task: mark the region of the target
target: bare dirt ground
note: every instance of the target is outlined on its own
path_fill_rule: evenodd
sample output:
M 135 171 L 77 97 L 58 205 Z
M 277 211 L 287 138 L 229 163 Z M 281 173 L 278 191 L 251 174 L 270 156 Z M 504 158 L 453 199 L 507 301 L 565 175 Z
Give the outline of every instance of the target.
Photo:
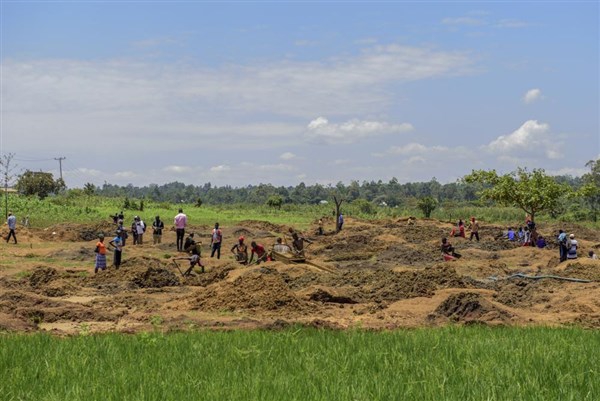
M 496 325 L 576 325 L 600 328 L 600 261 L 585 257 L 590 249 L 600 249 L 599 233 L 574 225 L 539 227 L 540 233 L 550 240 L 549 249 L 521 247 L 498 237 L 503 227 L 482 223 L 480 243 L 454 237 L 451 241 L 463 256 L 460 260 L 443 263 L 439 249 L 440 239 L 451 231 L 451 224 L 430 220 L 418 220 L 411 226 L 405 219 L 369 222 L 349 218 L 341 233 L 328 232 L 323 236 L 314 235 L 316 224 L 304 234 L 315 242 L 306 249 L 311 262 L 334 269 L 333 273 L 308 264 L 291 265 L 275 261 L 248 267 L 237 265 L 229 251 L 240 235 L 269 247 L 290 228 L 257 221 L 245 221 L 234 227 L 225 227 L 221 259 L 209 258 L 210 226 L 191 227 L 197 238 L 204 242 L 202 259 L 208 271 L 184 279 L 171 260 L 185 255 L 176 252 L 174 231 L 166 231 L 161 245 L 152 245 L 151 233 L 145 234 L 145 245 L 132 246 L 130 237 L 124 251 L 122 269 L 109 268 L 97 274 L 93 273 L 95 236 L 100 230 L 107 233 L 107 243 L 115 228 L 109 223 L 88 226 L 65 224 L 41 230 L 18 229 L 19 245 L 2 243 L 0 247 L 0 330 L 23 332 L 45 330 L 60 334 L 72 334 L 109 331 L 132 332 L 147 330 L 183 330 L 203 327 L 227 329 L 242 328 L 280 328 L 295 324 L 319 327 L 388 329 L 474 323 Z M 580 244 L 580 259 L 558 264 L 558 247 L 552 242 L 559 227 L 576 234 Z M 516 273 L 556 276 L 591 280 L 587 283 L 548 279 L 507 278 Z M 182 269 L 188 262 L 179 260 Z

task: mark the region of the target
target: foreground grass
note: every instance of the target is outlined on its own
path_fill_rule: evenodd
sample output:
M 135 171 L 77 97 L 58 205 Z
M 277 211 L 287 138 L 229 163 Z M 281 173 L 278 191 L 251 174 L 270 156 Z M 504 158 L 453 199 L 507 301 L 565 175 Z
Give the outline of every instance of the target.
M 131 336 L 117 334 L 58 338 L 47 335 L 1 335 L 0 341 L 0 399 L 6 400 L 329 400 L 598 400 L 600 396 L 600 332 L 579 329 L 451 327 L 449 328 L 386 332 L 349 331 L 337 332 L 302 329 L 279 332 L 253 331 L 180 333 L 165 335 L 154 333 Z

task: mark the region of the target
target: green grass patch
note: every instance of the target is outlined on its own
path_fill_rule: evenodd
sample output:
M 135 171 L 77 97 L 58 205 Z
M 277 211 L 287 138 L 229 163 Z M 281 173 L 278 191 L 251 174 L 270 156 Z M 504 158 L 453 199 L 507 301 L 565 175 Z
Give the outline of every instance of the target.
M 597 400 L 600 394 L 599 362 L 600 358 L 600 332 L 574 328 L 520 328 L 450 327 L 446 328 L 373 332 L 358 330 L 339 332 L 302 329 L 279 332 L 253 331 L 175 333 L 166 335 L 156 332 L 133 335 L 88 335 L 84 327 L 80 336 L 63 338 L 41 335 L 0 335 L 0 392 L 3 400 L 87 400 L 328 400 L 461 400 Z
M 78 196 L 62 195 L 41 200 L 34 197 L 9 195 L 9 209 L 17 216 L 19 225 L 24 216 L 29 216 L 31 227 L 44 228 L 52 225 L 68 223 L 93 224 L 111 220 L 109 216 L 124 210 L 125 216 L 125 226 L 129 226 L 135 215 L 139 215 L 150 225 L 155 216 L 159 214 L 167 227 L 173 224 L 173 219 L 181 206 L 188 217 L 191 225 L 212 225 L 217 221 L 223 226 L 231 226 L 245 220 L 256 220 L 285 225 L 291 225 L 299 229 L 305 229 L 322 217 L 333 217 L 334 207 L 332 203 L 324 204 L 284 204 L 280 209 L 261 204 L 204 205 L 199 207 L 189 204 L 174 204 L 144 200 L 144 211 L 132 209 L 123 209 L 124 198 L 110 198 L 98 196 Z M 482 223 L 495 223 L 505 225 L 524 225 L 525 215 L 522 210 L 511 207 L 480 207 L 457 203 L 450 206 L 440 204 L 433 212 L 431 217 L 442 221 L 457 221 L 459 218 L 465 220 L 475 215 Z M 370 205 L 367 211 L 359 204 L 346 202 L 342 204 L 342 212 L 348 217 L 356 217 L 369 220 L 392 219 L 411 216 L 423 217 L 423 213 L 416 207 L 416 202 L 408 202 L 404 207 L 393 207 Z M 585 223 L 586 227 L 600 229 L 600 222 L 582 221 L 578 218 L 577 223 Z M 535 218 L 540 223 L 554 221 L 545 214 Z M 327 230 L 334 230 L 331 223 Z M 139 200 L 135 200 L 135 204 L 139 206 Z M 560 216 L 561 219 L 569 216 Z

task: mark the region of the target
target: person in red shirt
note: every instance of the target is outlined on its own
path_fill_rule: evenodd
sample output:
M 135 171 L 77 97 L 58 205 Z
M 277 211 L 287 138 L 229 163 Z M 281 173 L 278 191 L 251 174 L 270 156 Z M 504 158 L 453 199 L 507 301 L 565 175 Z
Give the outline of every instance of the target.
M 252 241 L 251 244 L 251 255 L 248 264 L 252 264 L 254 256 L 255 253 L 257 256 L 256 264 L 260 264 L 261 261 L 266 263 L 268 257 L 264 247 L 263 245 L 258 244 L 254 241 Z

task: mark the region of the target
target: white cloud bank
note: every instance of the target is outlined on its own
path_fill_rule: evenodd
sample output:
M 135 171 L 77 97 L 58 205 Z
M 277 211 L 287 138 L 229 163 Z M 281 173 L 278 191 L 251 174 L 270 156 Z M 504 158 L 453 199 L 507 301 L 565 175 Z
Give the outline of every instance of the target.
M 306 137 L 310 140 L 320 142 L 320 141 L 332 144 L 341 143 L 353 143 L 365 138 L 380 135 L 409 132 L 414 129 L 412 125 L 407 123 L 397 124 L 391 124 L 386 122 L 372 121 L 353 119 L 340 124 L 330 123 L 329 120 L 323 117 L 318 117 L 310 122 L 307 127 Z
M 535 88 L 529 90 L 524 94 L 522 99 L 524 103 L 529 104 L 530 104 L 542 99 L 542 94 L 540 89 Z
M 560 149 L 562 145 L 554 136 L 549 133 L 550 127 L 547 123 L 540 123 L 536 120 L 528 120 L 516 130 L 510 134 L 500 136 L 483 148 L 488 151 L 496 154 L 500 157 L 506 160 L 524 155 L 539 155 L 540 153 L 548 159 L 559 159 L 563 157 L 563 153 Z
M 15 148 L 42 149 L 47 145 L 35 139 L 44 136 L 50 137 L 66 151 L 76 151 L 89 146 L 89 138 L 98 137 L 119 143 L 125 148 L 142 143 L 145 148 L 177 149 L 182 141 L 210 139 L 213 146 L 223 148 L 267 136 L 294 140 L 303 127 L 296 122 L 322 115 L 344 118 L 355 115 L 368 115 L 384 111 L 393 105 L 394 93 L 387 89 L 390 85 L 426 79 L 469 74 L 473 71 L 473 59 L 470 53 L 395 45 L 376 45 L 353 55 L 336 55 L 316 61 L 271 60 L 246 64 L 233 64 L 215 67 L 180 62 L 164 63 L 125 59 L 84 61 L 66 59 L 2 60 L 3 124 L 7 146 Z M 262 116 L 264 122 L 255 120 L 257 115 Z

